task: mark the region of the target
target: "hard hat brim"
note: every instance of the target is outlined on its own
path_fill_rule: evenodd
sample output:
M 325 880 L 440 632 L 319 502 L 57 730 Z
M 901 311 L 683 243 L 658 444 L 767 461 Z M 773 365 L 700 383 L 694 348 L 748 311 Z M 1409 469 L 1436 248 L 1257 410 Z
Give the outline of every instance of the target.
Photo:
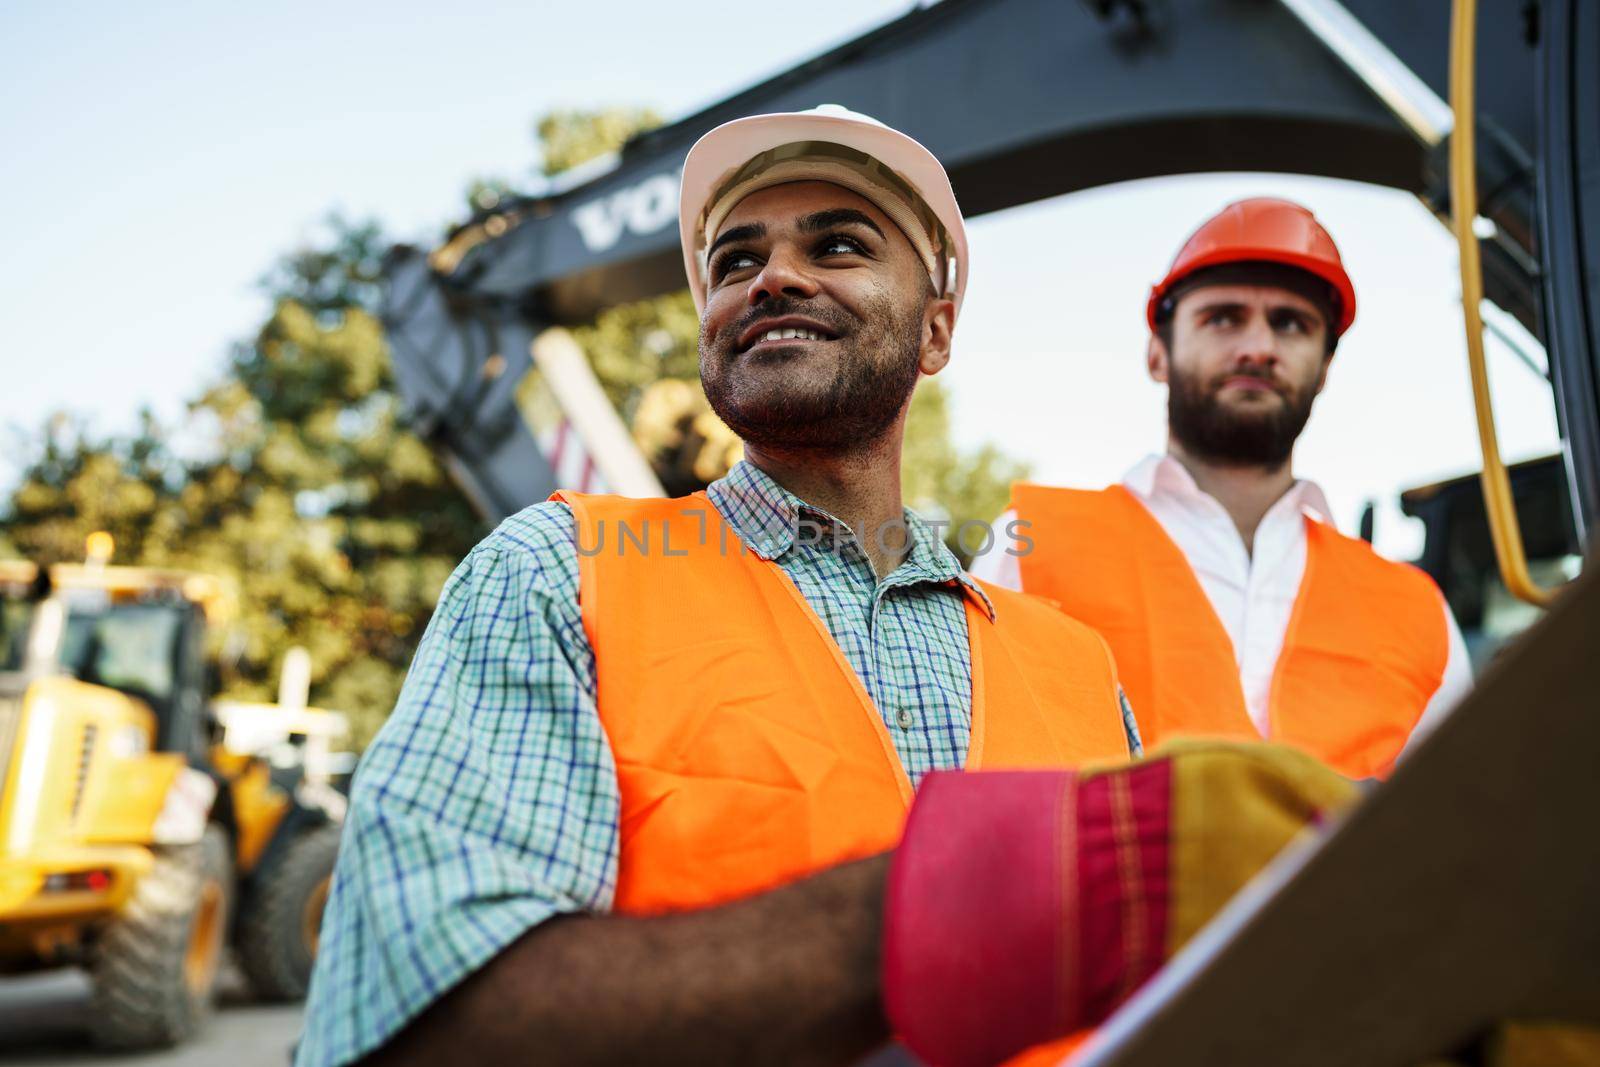
M 1356 298 L 1352 283 L 1344 271 L 1329 264 L 1326 260 L 1267 247 L 1231 248 L 1195 258 L 1173 272 L 1152 288 L 1147 305 L 1147 322 L 1152 333 L 1157 329 L 1160 304 L 1169 292 L 1181 281 L 1206 268 L 1228 264 L 1252 262 L 1271 262 L 1300 269 L 1328 283 L 1339 297 L 1338 322 L 1330 324 L 1336 336 L 1342 336 L 1355 320 Z
M 1353 323 L 1357 309 L 1354 288 L 1332 237 L 1306 206 L 1278 197 L 1252 197 L 1231 203 L 1205 221 L 1187 238 L 1162 281 L 1153 287 L 1147 305 L 1147 321 L 1152 331 L 1156 331 L 1163 303 L 1176 285 L 1203 269 L 1224 265 L 1259 262 L 1279 264 L 1299 269 L 1327 283 L 1338 296 L 1338 322 L 1328 324 L 1335 337 L 1341 336 Z

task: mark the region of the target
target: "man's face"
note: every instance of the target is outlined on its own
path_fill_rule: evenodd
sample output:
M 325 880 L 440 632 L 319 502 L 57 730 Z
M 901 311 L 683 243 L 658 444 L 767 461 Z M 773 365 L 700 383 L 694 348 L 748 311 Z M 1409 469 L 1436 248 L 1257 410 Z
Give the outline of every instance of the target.
M 1322 390 L 1331 353 L 1327 349 L 1327 323 L 1315 303 L 1286 289 L 1271 286 L 1217 285 L 1199 287 L 1178 299 L 1171 325 L 1171 348 L 1159 337 L 1151 337 L 1147 362 L 1152 378 L 1169 384 L 1169 429 L 1172 436 L 1195 455 L 1217 462 L 1249 466 L 1279 466 L 1289 458 L 1295 441 L 1307 422 L 1315 396 Z
M 919 373 L 936 373 L 948 359 L 953 303 L 932 296 L 927 272 L 906 236 L 865 198 L 828 182 L 797 182 L 777 186 L 749 195 L 730 212 L 709 247 L 707 295 L 699 342 L 701 379 L 713 409 L 741 438 L 755 447 L 833 451 L 857 449 L 881 439 L 903 415 Z

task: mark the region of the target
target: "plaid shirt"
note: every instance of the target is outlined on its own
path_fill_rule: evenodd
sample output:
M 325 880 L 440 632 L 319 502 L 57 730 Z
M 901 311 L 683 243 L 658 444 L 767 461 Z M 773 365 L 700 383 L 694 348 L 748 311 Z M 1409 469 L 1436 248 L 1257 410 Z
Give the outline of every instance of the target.
M 614 761 L 596 709 L 595 660 L 579 616 L 575 523 L 565 505 L 545 502 L 511 517 L 470 553 L 448 581 L 391 717 L 366 752 L 357 774 L 296 1061 L 307 1067 L 350 1062 L 380 1045 L 423 1009 L 533 926 L 559 913 L 608 911 L 616 885 L 620 799 Z M 780 565 L 827 627 L 871 695 L 913 783 L 931 770 L 962 766 L 970 729 L 970 656 L 963 598 L 971 597 L 992 617 L 993 605 L 930 528 L 907 509 L 910 551 L 895 571 L 880 581 L 848 527 L 788 493 L 755 467 L 743 462 L 707 490 L 712 504 L 753 552 Z M 1131 750 L 1137 751 L 1137 731 L 1124 701 Z

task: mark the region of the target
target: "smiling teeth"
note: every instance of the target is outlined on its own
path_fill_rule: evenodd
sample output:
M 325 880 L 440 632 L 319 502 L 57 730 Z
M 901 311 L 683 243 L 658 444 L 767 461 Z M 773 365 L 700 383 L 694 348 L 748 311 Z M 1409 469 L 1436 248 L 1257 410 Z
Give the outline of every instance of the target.
M 818 341 L 826 339 L 816 331 L 799 328 L 780 328 L 767 331 L 758 338 L 758 342 L 765 341 L 791 339 L 801 339 Z

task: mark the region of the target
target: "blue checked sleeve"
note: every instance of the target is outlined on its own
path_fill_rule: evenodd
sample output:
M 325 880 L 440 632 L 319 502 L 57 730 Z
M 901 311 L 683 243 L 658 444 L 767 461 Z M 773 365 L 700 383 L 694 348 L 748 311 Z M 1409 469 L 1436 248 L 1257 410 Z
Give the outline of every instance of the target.
M 615 766 L 595 707 L 593 654 L 578 616 L 573 521 L 565 506 L 543 503 L 508 520 L 452 574 L 415 658 L 395 710 L 363 757 L 356 779 L 327 911 L 296 1064 L 312 1067 L 347 1063 L 380 1046 L 417 1014 L 533 926 L 557 914 L 610 909 L 616 878 L 619 803 Z

